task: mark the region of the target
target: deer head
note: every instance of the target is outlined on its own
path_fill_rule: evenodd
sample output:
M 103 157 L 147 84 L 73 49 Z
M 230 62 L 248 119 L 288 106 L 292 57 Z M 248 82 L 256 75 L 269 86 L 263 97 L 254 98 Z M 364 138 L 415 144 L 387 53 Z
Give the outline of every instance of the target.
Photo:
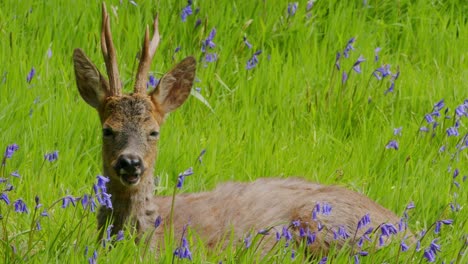
M 97 110 L 102 124 L 103 140 L 103 157 L 104 173 L 112 179 L 118 180 L 125 186 L 136 186 L 144 175 L 152 175 L 156 153 L 156 143 L 158 139 L 160 127 L 166 115 L 180 106 L 189 96 L 195 75 L 196 61 L 192 56 L 186 58 L 161 78 L 156 88 L 148 93 L 146 91 L 146 82 L 150 64 L 159 43 L 158 20 L 156 16 L 153 24 L 154 30 L 153 38 L 149 39 L 149 30 L 147 26 L 133 93 L 129 94 L 122 94 L 122 87 L 119 76 L 115 50 L 112 41 L 108 14 L 104 2 L 102 8 L 102 23 L 101 46 L 109 80 L 103 75 L 81 49 L 75 49 L 73 56 L 76 80 L 80 95 L 86 102 Z

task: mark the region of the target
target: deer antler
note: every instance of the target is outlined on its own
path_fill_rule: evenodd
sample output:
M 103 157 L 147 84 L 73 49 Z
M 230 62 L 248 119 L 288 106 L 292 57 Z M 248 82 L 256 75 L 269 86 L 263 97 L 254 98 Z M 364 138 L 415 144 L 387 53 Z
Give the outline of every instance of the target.
M 102 7 L 102 22 L 101 45 L 102 51 L 109 79 L 110 91 L 111 95 L 121 95 L 121 84 L 119 76 L 118 68 L 114 46 L 112 41 L 112 37 L 110 29 L 109 17 L 106 8 L 104 1 Z
M 158 27 L 158 15 L 156 15 L 153 25 L 154 31 L 153 36 L 150 43 L 149 36 L 149 27 L 147 26 L 145 34 L 145 38 L 143 44 L 141 54 L 140 61 L 137 72 L 134 90 L 135 93 L 145 93 L 146 89 L 146 82 L 147 76 L 152 59 L 154 55 L 159 44 L 160 38 Z

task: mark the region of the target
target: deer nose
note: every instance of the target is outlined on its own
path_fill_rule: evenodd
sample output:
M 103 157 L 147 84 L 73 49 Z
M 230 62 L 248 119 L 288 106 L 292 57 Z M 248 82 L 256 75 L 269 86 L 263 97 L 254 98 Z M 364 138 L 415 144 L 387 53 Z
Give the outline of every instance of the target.
M 129 174 L 133 175 L 138 176 L 143 172 L 144 168 L 142 160 L 139 156 L 132 154 L 123 154 L 121 155 L 120 155 L 116 163 L 115 169 L 118 174 Z

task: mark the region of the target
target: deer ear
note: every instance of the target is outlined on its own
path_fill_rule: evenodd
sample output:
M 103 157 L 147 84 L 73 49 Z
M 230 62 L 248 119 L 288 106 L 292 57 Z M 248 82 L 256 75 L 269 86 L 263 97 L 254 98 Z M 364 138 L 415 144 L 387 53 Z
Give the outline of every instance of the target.
M 188 98 L 195 76 L 196 66 L 196 62 L 195 58 L 190 56 L 183 60 L 170 71 L 162 77 L 157 86 L 150 94 L 151 98 L 162 108 L 164 115 L 174 110 L 184 103 L 184 101 Z
M 108 81 L 106 79 L 99 71 L 95 65 L 91 61 L 84 53 L 81 49 L 75 49 L 73 55 L 75 74 L 78 89 L 81 96 L 88 104 L 97 109 L 104 101 L 110 94 Z

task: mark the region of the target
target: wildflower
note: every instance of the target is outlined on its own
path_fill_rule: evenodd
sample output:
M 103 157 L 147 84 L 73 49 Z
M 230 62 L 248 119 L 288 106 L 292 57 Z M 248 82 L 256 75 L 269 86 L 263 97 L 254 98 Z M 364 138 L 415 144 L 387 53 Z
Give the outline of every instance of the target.
M 440 220 L 436 222 L 434 233 L 437 234 L 439 234 L 441 229 L 442 224 L 446 225 L 450 225 L 454 222 L 453 221 L 452 219 L 443 219 L 445 220 Z
M 369 213 L 368 213 L 364 215 L 358 222 L 357 228 L 358 230 L 371 223 L 371 221 Z
M 247 38 L 244 36 L 243 39 L 245 45 L 250 49 L 252 49 L 252 44 L 248 42 Z
M 216 61 L 218 57 L 216 53 L 206 53 L 205 58 L 206 61 L 209 62 L 214 62 Z
M 375 57 L 375 61 L 376 63 L 379 59 L 378 53 L 382 50 L 380 49 L 382 48 L 378 47 L 377 48 L 376 47 L 374 51 Z
M 214 44 L 213 40 L 216 34 L 216 30 L 217 29 L 213 28 L 210 33 L 208 37 L 204 40 L 202 44 L 202 48 L 201 50 L 202 52 L 206 52 L 207 47 L 208 47 L 212 49 L 215 47 L 215 42 Z
M 338 231 L 338 235 L 342 237 L 344 239 L 346 239 L 350 237 L 350 236 L 347 232 L 345 227 L 343 226 L 339 226 Z
M 50 162 L 52 162 L 58 159 L 58 151 L 53 151 L 55 152 L 48 153 L 44 155 L 44 159 Z
M 252 237 L 250 233 L 248 236 L 244 238 L 244 243 L 246 248 L 249 248 L 251 246 L 252 242 Z
M 31 83 L 32 80 L 36 73 L 36 71 L 34 67 L 33 66 L 27 76 L 27 82 L 30 83 Z
M 109 241 L 111 240 L 111 237 L 113 225 L 111 223 L 111 226 L 110 224 L 106 230 L 107 237 L 106 240 Z
M 376 69 L 373 73 L 374 77 L 376 77 L 377 80 L 381 80 L 387 76 L 391 75 L 390 66 L 391 65 L 386 64 Z
M 184 8 L 183 9 L 181 13 L 181 18 L 182 22 L 186 22 L 188 16 L 193 14 L 192 7 L 191 8 L 192 2 L 193 1 L 189 0 L 187 6 Z
M 28 213 L 28 210 L 26 205 L 22 199 L 19 199 L 14 202 L 14 204 L 15 212 L 22 213 Z
M 195 28 L 196 28 L 201 25 L 201 21 L 202 22 L 200 18 L 198 18 L 195 23 L 194 29 Z
M 202 163 L 202 159 L 206 152 L 206 149 L 203 149 L 200 153 L 197 159 L 200 163 Z
M 455 113 L 457 117 L 467 116 L 468 114 L 468 108 L 466 103 L 463 104 L 458 106 L 457 106 L 455 110 Z
M 428 262 L 434 262 L 435 260 L 435 255 L 431 250 L 427 249 L 424 252 L 424 258 L 426 258 Z
M 258 58 L 258 54 L 259 56 L 262 52 L 262 50 L 259 50 L 253 54 L 252 58 L 247 61 L 246 69 L 249 70 L 253 68 L 257 65 L 259 61 Z
M 394 128 L 393 133 L 395 136 L 401 136 L 402 127 L 398 127 L 400 128 Z
M 349 56 L 349 52 L 352 50 L 354 50 L 354 47 L 352 45 L 355 41 L 355 37 L 352 37 L 347 43 L 345 48 L 343 52 L 343 56 L 346 58 L 350 57 Z
M 82 196 L 81 203 L 84 209 L 90 208 L 88 209 L 92 212 L 95 212 L 97 206 L 95 200 L 92 196 L 86 194 Z
M 289 3 L 288 5 L 288 9 L 287 9 L 289 17 L 290 16 L 294 16 L 297 11 L 298 6 L 298 2 L 292 2 L 294 3 Z
M 52 51 L 50 47 L 49 47 L 46 54 L 48 55 L 46 56 L 50 59 L 52 56 Z
M 300 225 L 300 220 L 294 220 L 293 222 L 292 220 L 292 225 L 295 227 L 299 227 Z
M 6 204 L 7 205 L 11 204 L 10 203 L 10 201 L 7 194 L 5 193 L 1 193 L 0 196 L 0 200 L 3 200 Z
M 340 66 L 339 59 L 340 61 L 341 53 L 339 52 L 337 52 L 335 61 L 335 65 L 338 71 L 339 69 L 340 71 Z
M 46 210 L 44 209 L 42 213 L 41 212 L 41 216 L 45 217 L 49 216 Z
M 97 264 L 97 259 L 98 255 L 96 249 L 93 253 L 93 255 L 88 259 L 88 263 L 91 264 Z
M 359 258 L 360 257 L 356 254 L 355 256 L 354 254 L 354 264 L 359 264 L 360 263 Z
M 385 96 L 386 94 L 394 91 L 394 82 L 391 82 L 390 87 L 384 92 Z
M 314 232 L 310 232 L 310 230 L 307 230 L 307 236 L 306 234 L 307 239 L 307 243 L 306 241 L 307 246 L 308 246 L 315 242 L 316 238 L 316 233 Z
M 355 62 L 353 66 L 353 70 L 357 72 L 357 73 L 361 73 L 360 63 L 361 64 L 364 60 L 365 62 L 365 60 L 362 55 L 360 55 L 356 62 Z
M 119 230 L 117 234 L 116 241 L 119 241 L 124 240 L 124 234 L 123 230 Z
M 282 237 L 284 237 L 286 241 L 288 241 L 292 240 L 293 237 L 291 232 L 290 232 L 288 227 L 286 226 L 284 226 L 282 230 Z
M 14 143 L 15 144 L 8 145 L 6 149 L 4 154 L 4 158 L 7 159 L 11 158 L 15 151 L 16 152 L 19 148 L 19 146 L 18 145 Z
M 423 126 L 421 127 L 420 127 L 419 131 L 424 132 L 428 132 L 429 130 L 427 127 Z
M 184 181 L 185 177 L 188 176 L 192 175 L 193 174 L 193 170 L 191 166 L 190 168 L 183 172 L 178 175 L 178 179 L 177 186 L 175 186 L 179 189 L 182 188 Z
M 38 209 L 42 207 L 42 203 L 41 205 L 40 202 L 39 196 L 36 195 L 35 198 L 35 205 L 36 203 L 35 209 Z
M 348 77 L 347 73 L 344 71 L 343 70 L 342 77 L 342 84 L 343 84 L 347 81 Z
M 306 236 L 306 232 L 305 232 L 304 228 L 300 227 L 299 231 L 299 235 L 301 238 Z
M 323 257 L 319 262 L 318 264 L 326 264 L 328 259 L 327 257 Z
M 447 136 L 459 136 L 459 133 L 457 128 L 455 127 L 450 127 L 446 130 Z
M 442 99 L 435 104 L 434 105 L 433 112 L 438 112 L 444 107 L 445 107 L 444 99 Z
M 107 192 L 106 185 L 110 180 L 109 178 L 101 175 L 97 175 L 97 187 L 101 189 L 103 192 Z
M 313 8 L 314 2 L 313 0 L 309 0 L 307 3 L 306 10 L 307 12 L 311 10 Z
M 151 75 L 150 74 L 149 79 L 147 83 L 147 88 L 154 88 L 158 85 L 159 81 L 156 77 L 155 79 L 155 76 Z
M 386 223 L 381 225 L 381 232 L 383 236 L 387 236 L 388 237 L 393 234 L 397 234 L 398 232 L 394 225 L 390 223 Z
M 279 241 L 281 238 L 281 234 L 278 232 L 276 232 L 276 241 Z
M 332 206 L 330 204 L 324 203 L 322 206 L 322 214 L 325 215 L 330 215 L 332 210 Z
M 408 251 L 409 247 L 404 241 L 403 239 L 400 244 L 400 249 L 403 253 L 404 252 Z
M 18 178 L 20 177 L 20 173 L 19 175 L 18 171 L 15 171 L 9 174 L 12 176 Z
M 75 200 L 76 202 L 77 198 L 75 198 L 69 195 L 68 195 L 62 198 L 62 208 L 67 208 L 71 202 L 74 208 L 76 205 Z
M 154 223 L 154 227 L 155 229 L 159 227 L 161 225 L 162 221 L 162 220 L 161 216 L 158 216 L 155 221 Z
M 296 255 L 296 254 L 295 250 L 291 250 L 291 259 L 294 260 Z
M 192 260 L 192 254 L 189 248 L 188 242 L 186 238 L 184 236 L 182 239 L 182 246 L 177 248 L 176 249 L 174 252 L 174 256 L 176 256 L 180 259 L 184 259 L 185 258 L 191 260 Z
M 395 140 L 390 140 L 386 146 L 385 148 L 388 149 L 393 149 L 397 150 L 399 149 L 398 142 Z

